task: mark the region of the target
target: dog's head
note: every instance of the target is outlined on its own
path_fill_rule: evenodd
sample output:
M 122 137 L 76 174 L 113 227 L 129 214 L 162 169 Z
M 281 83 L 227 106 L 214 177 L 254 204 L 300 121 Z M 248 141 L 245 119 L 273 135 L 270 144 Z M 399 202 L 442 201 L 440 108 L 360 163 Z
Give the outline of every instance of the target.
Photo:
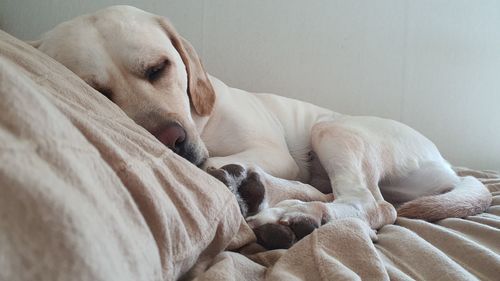
M 85 15 L 59 25 L 44 35 L 41 40 L 31 43 L 36 47 L 62 63 L 93 87 L 114 102 L 131 118 L 150 132 L 159 140 L 178 154 L 197 165 L 201 165 L 208 156 L 208 152 L 200 137 L 193 119 L 209 115 L 214 107 L 215 95 L 212 86 L 193 47 L 179 35 L 166 19 L 129 6 L 114 6 L 89 15 Z

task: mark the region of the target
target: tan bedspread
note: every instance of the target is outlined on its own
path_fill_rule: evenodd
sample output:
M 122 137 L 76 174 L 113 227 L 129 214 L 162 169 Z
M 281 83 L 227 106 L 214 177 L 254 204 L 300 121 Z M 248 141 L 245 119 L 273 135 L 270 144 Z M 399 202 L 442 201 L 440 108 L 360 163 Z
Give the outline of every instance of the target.
M 233 197 L 222 184 L 168 150 L 143 129 L 135 124 L 118 108 L 61 65 L 15 38 L 0 31 L 0 280 L 172 280 L 180 278 L 202 280 L 412 280 L 500 280 L 500 173 L 458 169 L 459 173 L 478 176 L 496 196 L 487 213 L 464 219 L 446 219 L 435 224 L 401 218 L 395 224 L 383 227 L 378 234 L 379 240 L 374 244 L 356 219 L 337 220 L 323 226 L 288 250 L 262 251 L 254 242 L 255 238 L 241 217 Z
M 379 230 L 377 243 L 373 243 L 359 221 L 352 219 L 339 220 L 326 224 L 305 238 L 288 250 L 276 250 L 247 255 L 253 262 L 246 260 L 239 254 L 224 252 L 217 256 L 206 272 L 198 276 L 198 280 L 367 280 L 500 280 L 500 174 L 488 171 L 484 172 L 470 170 L 463 168 L 456 168 L 461 175 L 472 175 L 481 179 L 494 194 L 493 204 L 486 213 L 464 219 L 450 218 L 434 224 L 418 220 L 398 218 L 395 225 L 388 225 Z

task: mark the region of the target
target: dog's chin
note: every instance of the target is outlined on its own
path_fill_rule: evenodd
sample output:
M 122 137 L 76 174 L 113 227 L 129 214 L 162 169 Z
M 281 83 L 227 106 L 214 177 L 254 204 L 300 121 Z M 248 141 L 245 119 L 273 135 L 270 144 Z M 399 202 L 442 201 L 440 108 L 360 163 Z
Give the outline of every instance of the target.
M 199 156 L 195 156 L 187 155 L 187 157 L 180 155 L 184 158 L 190 162 L 198 167 L 200 167 L 204 164 L 208 157 L 203 155 Z
M 203 157 L 199 159 L 196 163 L 192 163 L 195 164 L 198 168 L 202 168 L 204 164 L 208 158 L 207 156 L 203 156 Z
M 195 165 L 199 167 L 201 167 L 208 158 L 208 153 L 206 149 L 206 148 L 198 146 L 193 143 L 187 143 L 184 148 L 179 151 L 176 152 L 177 154 L 190 162 Z

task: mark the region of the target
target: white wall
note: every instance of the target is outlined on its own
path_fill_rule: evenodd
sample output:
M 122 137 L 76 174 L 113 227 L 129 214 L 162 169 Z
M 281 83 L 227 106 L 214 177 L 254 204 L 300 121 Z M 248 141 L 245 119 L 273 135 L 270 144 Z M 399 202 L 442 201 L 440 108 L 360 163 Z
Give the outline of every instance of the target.
M 436 143 L 446 158 L 454 164 L 484 169 L 500 169 L 500 1 L 490 0 L 444 0 L 314 1 L 285 0 L 261 1 L 206 0 L 146 1 L 0 0 L 0 25 L 2 29 L 23 39 L 33 39 L 59 22 L 112 4 L 127 3 L 169 17 L 183 35 L 191 41 L 203 58 L 209 72 L 231 85 L 248 90 L 272 92 L 313 102 L 343 113 L 384 116 L 402 121 L 421 131 Z

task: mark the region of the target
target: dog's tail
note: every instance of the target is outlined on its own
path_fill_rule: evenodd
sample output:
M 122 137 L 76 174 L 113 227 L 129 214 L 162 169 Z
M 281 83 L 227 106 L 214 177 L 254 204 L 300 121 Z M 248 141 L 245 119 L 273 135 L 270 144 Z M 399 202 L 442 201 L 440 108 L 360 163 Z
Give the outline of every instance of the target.
M 466 177 L 461 177 L 459 182 L 448 192 L 441 194 L 421 197 L 403 204 L 397 209 L 398 216 L 433 221 L 451 217 L 457 217 L 461 218 L 477 214 L 485 211 L 490 205 L 492 200 L 492 196 L 488 189 L 476 178 L 470 176 Z

